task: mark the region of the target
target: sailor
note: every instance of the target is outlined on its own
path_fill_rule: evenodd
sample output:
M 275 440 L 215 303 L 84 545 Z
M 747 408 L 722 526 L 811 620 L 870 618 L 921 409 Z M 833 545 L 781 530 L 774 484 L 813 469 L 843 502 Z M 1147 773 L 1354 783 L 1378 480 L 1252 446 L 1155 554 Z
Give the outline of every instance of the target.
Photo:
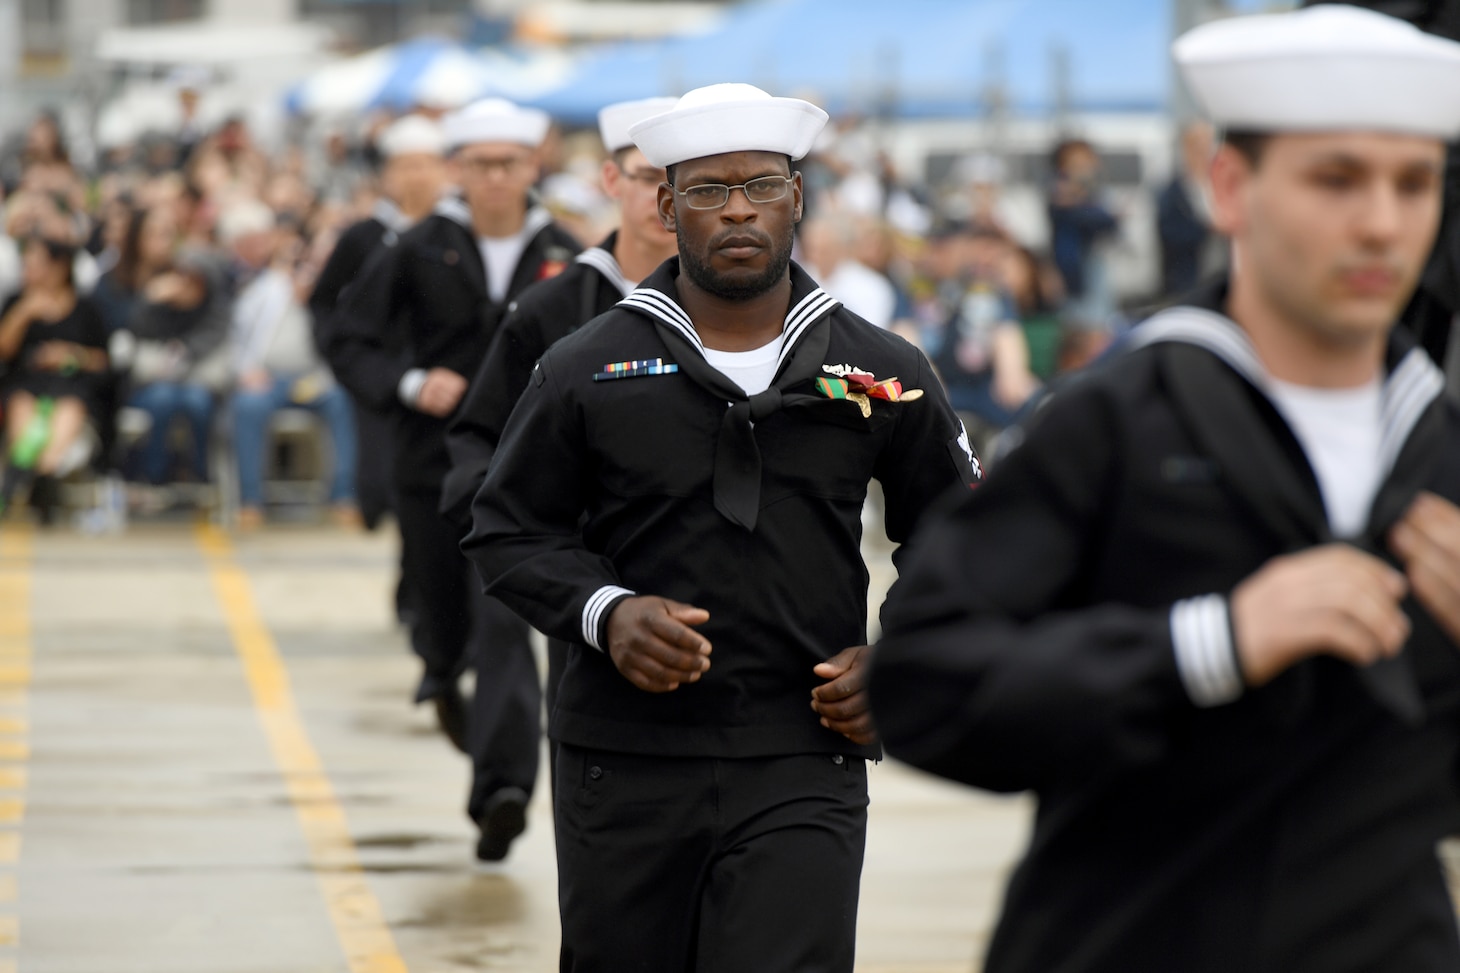
M 1173 52 L 1187 85 L 1225 135 L 1210 167 L 1215 226 L 1231 240 L 1232 272 L 1198 302 L 1162 312 L 1137 328 L 1129 349 L 1055 396 L 977 494 L 928 520 L 886 609 L 870 687 L 876 721 L 891 754 L 943 776 L 997 791 L 1033 790 L 1040 802 L 1029 850 L 1011 880 L 985 968 L 993 973 L 1177 970 L 1194 973 L 1460 969 L 1460 939 L 1435 844 L 1460 824 L 1460 415 L 1430 359 L 1393 326 L 1424 266 L 1439 218 L 1445 142 L 1460 133 L 1460 47 L 1380 14 L 1340 5 L 1209 23 L 1179 38 Z
M 656 190 L 665 177 L 664 169 L 650 165 L 628 136 L 628 125 L 673 107 L 674 98 L 651 98 L 608 105 L 599 112 L 599 128 L 608 157 L 602 165 L 602 190 L 618 204 L 619 226 L 598 245 L 584 250 L 562 274 L 528 288 L 511 305 L 446 435 L 454 467 L 442 503 L 452 518 L 469 527 L 471 501 L 482 482 L 508 416 L 527 385 L 535 363 L 551 345 L 628 296 L 639 281 L 676 252 L 676 237 L 659 223 Z M 544 688 L 549 714 L 566 655 L 567 643 L 548 640 L 548 673 Z
M 555 802 L 564 971 L 851 971 L 867 805 L 866 760 L 880 755 L 863 688 L 868 576 L 859 552 L 861 508 L 873 476 L 885 485 L 888 534 L 902 542 L 929 502 L 977 480 L 967 441 L 926 360 L 910 345 L 846 311 L 790 260 L 794 228 L 802 213 L 802 182 L 792 163 L 806 154 L 827 117 L 815 106 L 739 83 L 690 91 L 672 109 L 629 127 L 648 165 L 667 169 L 657 197 L 660 222 L 678 236 L 678 252 L 613 309 L 551 347 L 532 373 L 473 504 L 474 530 L 463 545 L 492 592 L 548 636 L 572 643 L 549 729 L 557 751 Z
M 641 280 L 676 252 L 676 237 L 659 223 L 656 188 L 664 181 L 664 168 L 650 165 L 628 136 L 628 125 L 673 107 L 676 99 L 664 97 L 623 102 L 605 107 L 599 114 L 599 129 L 608 157 L 601 168 L 602 189 L 619 211 L 619 226 L 600 243 L 581 252 L 562 274 L 529 288 L 510 304 L 505 318 L 460 410 L 453 420 L 446 439 L 453 459 L 453 472 L 445 505 L 466 524 L 471 500 L 485 476 L 487 466 L 510 411 L 527 384 L 533 365 L 554 342 L 574 331 L 627 296 Z
M 371 255 L 388 235 L 392 240 L 432 211 L 445 185 L 444 140 L 438 125 L 422 115 L 409 115 L 395 121 L 381 133 L 377 144 L 384 161 L 380 175 L 382 193 L 369 216 L 342 231 L 308 298 L 316 346 L 332 368 L 336 349 L 332 324 L 341 292 L 354 280 Z M 372 529 L 390 508 L 390 412 L 375 409 L 355 398 L 355 419 L 361 448 L 357 465 L 356 493 L 366 527 Z M 407 603 L 403 587 L 398 608 Z
M 462 191 L 439 202 L 432 213 L 375 254 L 343 297 L 335 325 L 335 374 L 361 401 L 392 410 L 395 425 L 394 488 L 403 541 L 403 562 L 414 598 L 411 644 L 425 665 L 416 701 L 432 700 L 447 731 L 472 757 L 474 771 L 468 813 L 481 829 L 477 858 L 500 861 L 522 828 L 538 765 L 540 695 L 526 626 L 501 605 L 485 597 L 458 549 L 462 532 L 439 512 L 443 485 L 450 467 L 444 434 L 489 346 L 509 302 L 530 284 L 557 275 L 578 251 L 577 243 L 529 195 L 540 169 L 538 151 L 551 123 L 547 115 L 497 98 L 467 105 L 443 120 L 451 176 Z M 468 664 L 476 671 L 476 688 L 469 720 L 456 683 Z

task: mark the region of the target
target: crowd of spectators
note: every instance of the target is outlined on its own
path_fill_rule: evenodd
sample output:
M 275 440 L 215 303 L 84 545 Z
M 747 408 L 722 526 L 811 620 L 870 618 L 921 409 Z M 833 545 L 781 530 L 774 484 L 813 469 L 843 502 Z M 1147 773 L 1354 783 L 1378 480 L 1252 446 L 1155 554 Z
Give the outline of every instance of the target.
M 236 483 L 237 523 L 248 528 L 265 522 L 265 483 L 277 458 L 270 425 L 280 409 L 306 409 L 316 414 L 329 459 L 319 477 L 333 518 L 357 524 L 353 470 L 363 451 L 349 401 L 313 348 L 308 296 L 341 231 L 369 214 L 379 192 L 376 135 L 390 119 L 378 114 L 352 128 L 334 127 L 276 152 L 262 152 L 242 117 L 208 128 L 196 121 L 196 94 L 184 95 L 183 125 L 104 152 L 91 166 L 73 163 L 57 118 L 42 113 L 0 161 L 0 368 L 4 368 L 5 465 L 0 500 L 7 507 L 22 496 L 48 521 L 59 503 L 58 481 L 78 473 L 123 483 L 130 514 L 218 502 L 217 479 Z M 973 155 L 955 166 L 950 184 L 933 188 L 902 178 L 855 122 L 838 125 L 802 166 L 809 200 L 796 255 L 829 292 L 875 324 L 898 332 L 924 349 L 979 441 L 987 442 L 1031 406 L 1050 382 L 1096 358 L 1110 340 L 1117 312 L 1103 253 L 1121 232 L 1121 213 L 1102 195 L 1099 153 L 1088 141 L 1069 139 L 1052 149 L 1046 192 L 1048 231 L 1037 250 L 1009 228 L 999 206 L 1004 163 L 994 155 Z M 598 147 L 589 133 L 555 133 L 547 146 L 540 200 L 587 245 L 607 234 L 612 208 L 597 187 Z M 1185 165 L 1158 199 L 1162 239 L 1171 245 L 1163 269 L 1168 287 L 1189 287 L 1209 240 L 1199 182 L 1201 133 L 1187 133 Z

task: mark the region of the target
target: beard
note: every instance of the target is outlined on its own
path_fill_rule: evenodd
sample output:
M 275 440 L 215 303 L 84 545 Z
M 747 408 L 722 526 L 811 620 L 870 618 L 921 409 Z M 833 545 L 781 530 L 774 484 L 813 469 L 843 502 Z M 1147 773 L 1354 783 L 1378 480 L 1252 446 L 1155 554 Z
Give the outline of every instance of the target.
M 747 301 L 765 294 L 783 280 L 789 265 L 794 244 L 794 224 L 788 224 L 782 239 L 769 238 L 769 255 L 765 268 L 753 277 L 729 278 L 716 272 L 701 255 L 690 247 L 685 237 L 682 224 L 676 227 L 681 268 L 698 288 L 718 298 L 728 301 Z

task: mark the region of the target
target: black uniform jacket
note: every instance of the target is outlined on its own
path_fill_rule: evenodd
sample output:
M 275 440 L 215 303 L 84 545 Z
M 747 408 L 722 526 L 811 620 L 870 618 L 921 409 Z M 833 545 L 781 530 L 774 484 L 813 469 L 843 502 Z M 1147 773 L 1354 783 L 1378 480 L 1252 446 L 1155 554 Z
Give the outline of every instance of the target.
M 827 335 L 823 377 L 850 366 L 925 392 L 916 402 L 873 401 L 868 419 L 851 400 L 812 399 L 815 379 L 805 379 L 801 406 L 764 416 L 752 429 L 762 463 L 759 517 L 751 532 L 718 513 L 712 495 L 716 444 L 729 402 L 694 381 L 684 370 L 595 381 L 621 361 L 678 364 L 670 347 L 701 355 L 687 344 L 668 343 L 660 327 L 693 329 L 675 300 L 678 260 L 663 264 L 628 300 L 553 346 L 543 357 L 509 422 L 473 509 L 474 529 L 462 546 L 493 593 L 547 636 L 573 643 L 551 724 L 552 738 L 581 746 L 651 754 L 739 757 L 808 752 L 878 753 L 821 727 L 809 704 L 816 663 L 865 640 L 868 576 L 859 551 L 862 506 L 870 478 L 879 478 L 885 490 L 888 534 L 900 543 L 929 503 L 949 488 L 967 489 L 978 476 L 959 424 L 921 353 L 842 308 L 795 265 L 783 371 L 802 345 Z M 657 595 L 702 607 L 711 615 L 701 630 L 714 647 L 711 668 L 700 681 L 661 695 L 642 692 L 623 677 L 603 651 L 608 615 L 628 592 Z
M 332 362 L 336 344 L 333 326 L 335 312 L 342 293 L 355 278 L 381 243 L 388 238 L 394 242 L 398 235 L 410 226 L 410 222 L 395 205 L 381 198 L 375 206 L 371 216 L 350 226 L 342 233 L 320 273 L 308 300 L 313 322 L 314 339 L 321 356 L 328 362 Z
M 1177 604 L 1208 595 L 1221 606 L 1215 638 L 1233 667 L 1225 596 L 1269 559 L 1327 539 L 1322 494 L 1297 439 L 1263 392 L 1261 366 L 1239 327 L 1212 311 L 1179 307 L 1137 328 L 1135 346 L 1056 395 L 977 494 L 928 519 L 883 614 L 885 633 L 871 669 L 873 713 L 889 753 L 942 776 L 998 791 L 1033 789 L 1040 800 L 1031 844 L 1011 883 L 985 968 L 991 973 L 1449 971 L 1460 969 L 1455 922 L 1434 848 L 1460 821 L 1456 778 L 1460 717 L 1460 654 L 1425 612 L 1410 602 L 1413 635 L 1395 665 L 1365 672 L 1327 656 L 1302 662 L 1261 689 L 1244 691 L 1237 676 L 1228 699 L 1199 708 L 1188 689 L 1212 673 L 1178 668 L 1172 633 Z M 1372 550 L 1421 487 L 1460 501 L 1460 415 L 1432 364 L 1395 334 L 1383 393 L 1387 473 L 1364 544 Z
M 330 359 L 337 378 L 359 401 L 376 410 L 390 410 L 396 419 L 396 485 L 407 490 L 439 491 L 450 464 L 444 441 L 446 421 L 408 408 L 399 401 L 399 383 L 408 370 L 444 367 L 469 379 L 475 374 L 506 308 L 492 301 L 488 293 L 486 271 L 465 205 L 459 199 L 447 199 L 432 214 L 376 250 L 355 282 L 344 291 L 332 328 L 335 353 Z M 521 256 L 507 293 L 507 302 L 532 283 L 560 272 L 580 247 L 540 209 L 532 209 L 527 219 L 539 228 Z
M 634 289 L 613 257 L 616 232 L 599 245 L 582 251 L 560 275 L 528 287 L 516 300 L 512 301 L 462 404 L 451 421 L 446 439 L 453 467 L 443 490 L 442 511 L 452 520 L 469 527 L 471 500 L 479 489 L 511 411 L 527 385 L 534 365 L 552 344 L 613 307 Z

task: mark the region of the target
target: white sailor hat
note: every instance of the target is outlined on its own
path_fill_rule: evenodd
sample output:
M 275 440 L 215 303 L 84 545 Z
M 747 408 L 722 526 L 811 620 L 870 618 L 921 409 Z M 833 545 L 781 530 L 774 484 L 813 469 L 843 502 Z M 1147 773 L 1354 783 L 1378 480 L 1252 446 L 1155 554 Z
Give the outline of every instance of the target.
M 446 142 L 440 126 L 425 116 L 413 114 L 398 119 L 386 128 L 379 137 L 377 144 L 382 155 L 387 158 L 408 154 L 442 155 L 445 151 Z
M 611 154 L 622 149 L 633 147 L 635 143 L 629 134 L 629 127 L 637 122 L 671 110 L 676 106 L 677 99 L 670 97 L 656 97 L 610 104 L 598 112 L 599 131 L 606 150 Z
M 1173 44 L 1173 56 L 1192 94 L 1214 123 L 1225 129 L 1264 132 L 1295 131 L 1383 131 L 1449 140 L 1460 133 L 1460 44 L 1430 35 L 1399 19 L 1345 4 L 1325 4 L 1286 13 L 1240 17 L 1211 22 L 1185 33 Z
M 775 97 L 749 84 L 725 83 L 694 89 L 680 98 L 673 109 L 630 125 L 629 134 L 648 160 L 654 166 L 668 166 L 692 159 L 740 151 L 764 151 L 784 154 L 795 160 L 806 156 L 829 116 L 815 105 L 799 99 Z
M 547 114 L 536 109 L 524 108 L 504 99 L 490 98 L 474 102 L 446 116 L 441 123 L 448 150 L 454 150 L 464 145 L 491 142 L 515 143 L 535 148 L 541 144 L 547 133 L 551 120 Z

